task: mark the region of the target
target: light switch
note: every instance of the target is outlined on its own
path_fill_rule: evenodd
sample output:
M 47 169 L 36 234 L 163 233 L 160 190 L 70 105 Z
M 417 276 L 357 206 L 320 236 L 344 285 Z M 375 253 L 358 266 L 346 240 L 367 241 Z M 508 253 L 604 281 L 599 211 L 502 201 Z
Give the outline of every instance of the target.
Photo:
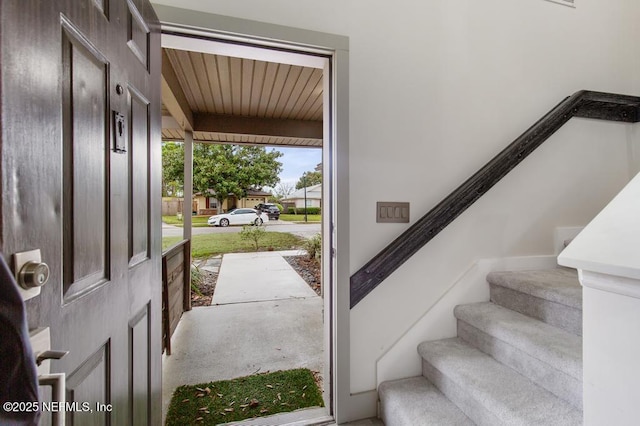
M 409 223 L 410 219 L 410 211 L 408 202 L 377 202 L 376 209 L 376 223 Z

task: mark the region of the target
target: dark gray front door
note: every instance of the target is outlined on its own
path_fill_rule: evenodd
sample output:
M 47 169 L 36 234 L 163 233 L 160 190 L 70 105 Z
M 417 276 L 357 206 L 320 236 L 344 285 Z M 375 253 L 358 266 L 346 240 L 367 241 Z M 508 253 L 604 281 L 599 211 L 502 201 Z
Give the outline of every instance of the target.
M 159 188 L 160 182 L 160 41 L 158 21 L 148 0 L 2 0 L 0 29 L 1 69 L 1 99 L 0 182 L 2 191 L 0 248 L 9 265 L 15 253 L 39 248 L 52 274 L 40 295 L 27 302 L 29 328 L 51 327 L 52 349 L 69 350 L 67 357 L 51 363 L 52 372 L 66 372 L 68 401 L 111 404 L 112 412 L 67 412 L 67 424 L 157 425 L 161 423 L 161 286 Z

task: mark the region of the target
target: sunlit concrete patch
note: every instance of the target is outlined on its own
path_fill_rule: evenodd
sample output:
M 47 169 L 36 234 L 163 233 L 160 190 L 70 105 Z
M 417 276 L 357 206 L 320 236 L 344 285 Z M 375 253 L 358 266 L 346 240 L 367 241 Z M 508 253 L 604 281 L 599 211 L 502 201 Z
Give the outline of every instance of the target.
M 282 255 L 298 255 L 302 252 L 296 250 L 281 252 L 262 252 L 225 254 L 221 265 L 214 295 L 212 301 L 212 305 L 221 305 L 226 304 L 299 298 L 317 297 L 315 293 L 290 265 L 283 259 Z

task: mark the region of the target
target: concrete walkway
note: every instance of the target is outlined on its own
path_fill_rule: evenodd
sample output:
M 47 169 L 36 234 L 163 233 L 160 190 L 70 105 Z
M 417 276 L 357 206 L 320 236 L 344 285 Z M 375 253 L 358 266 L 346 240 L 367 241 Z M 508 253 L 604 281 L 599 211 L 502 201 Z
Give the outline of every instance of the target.
M 225 254 L 222 269 L 221 267 L 215 291 L 212 301 L 212 305 L 216 305 L 297 298 L 309 298 L 317 295 L 288 263 L 282 256 L 293 256 L 302 254 L 297 250 L 291 251 L 275 252 L 239 253 Z
M 301 254 L 297 251 L 224 254 L 211 307 L 198 307 L 184 313 L 172 339 L 172 356 L 163 356 L 163 419 L 175 387 L 185 384 L 196 384 L 250 375 L 259 372 L 273 371 L 303 367 L 322 372 L 323 366 L 323 301 L 289 265 L 281 256 Z

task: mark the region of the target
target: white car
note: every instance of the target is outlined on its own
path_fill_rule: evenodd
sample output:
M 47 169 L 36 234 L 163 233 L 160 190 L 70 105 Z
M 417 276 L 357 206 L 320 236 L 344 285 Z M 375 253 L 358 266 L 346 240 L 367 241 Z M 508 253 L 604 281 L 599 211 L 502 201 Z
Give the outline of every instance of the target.
M 269 220 L 267 213 L 260 212 L 254 209 L 248 208 L 241 208 L 237 209 L 234 209 L 226 213 L 212 216 L 208 220 L 208 226 L 217 226 L 226 227 L 230 225 L 244 225 L 251 224 L 260 225 Z

